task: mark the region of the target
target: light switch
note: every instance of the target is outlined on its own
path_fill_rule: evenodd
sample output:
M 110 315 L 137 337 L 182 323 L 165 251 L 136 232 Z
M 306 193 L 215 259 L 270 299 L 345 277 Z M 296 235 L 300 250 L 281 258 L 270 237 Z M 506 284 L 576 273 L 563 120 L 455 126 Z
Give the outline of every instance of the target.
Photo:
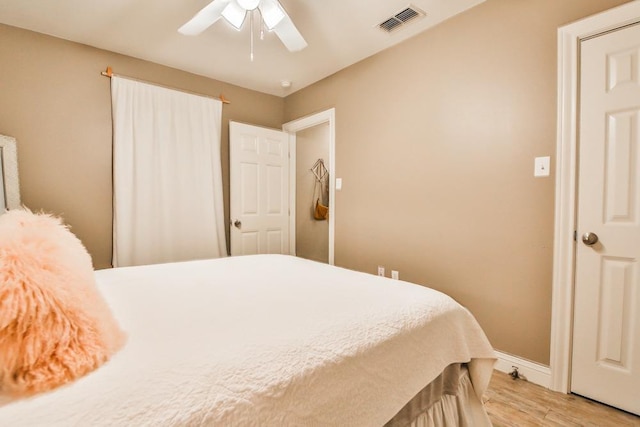
M 335 182 L 335 186 L 336 190 L 341 190 L 342 188 L 342 179 L 340 178 L 336 178 Z
M 534 176 L 537 177 L 546 177 L 550 175 L 550 156 L 544 157 L 535 157 Z

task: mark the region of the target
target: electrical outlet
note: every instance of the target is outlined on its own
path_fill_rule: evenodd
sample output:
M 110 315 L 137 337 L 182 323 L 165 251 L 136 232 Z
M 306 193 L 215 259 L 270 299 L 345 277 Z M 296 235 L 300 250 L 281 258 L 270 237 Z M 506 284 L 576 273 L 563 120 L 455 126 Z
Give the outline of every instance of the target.
M 395 270 L 392 270 L 391 273 L 391 278 L 397 280 L 399 280 L 399 272 Z
M 378 266 L 378 268 L 377 272 L 378 276 L 380 276 L 384 277 L 385 275 L 385 268 L 382 266 Z

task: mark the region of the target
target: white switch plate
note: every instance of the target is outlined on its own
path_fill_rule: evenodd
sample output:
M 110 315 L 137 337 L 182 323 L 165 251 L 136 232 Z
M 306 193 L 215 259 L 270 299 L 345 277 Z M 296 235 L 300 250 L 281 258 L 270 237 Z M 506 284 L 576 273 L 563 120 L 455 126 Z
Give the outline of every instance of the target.
M 378 276 L 385 276 L 385 268 L 382 266 L 378 266 L 377 272 Z
M 534 165 L 534 177 L 545 177 L 550 175 L 550 157 L 549 156 L 545 157 L 536 157 Z
M 335 186 L 336 190 L 341 190 L 342 188 L 342 178 L 336 178 L 335 182 Z
M 395 270 L 392 270 L 391 273 L 391 278 L 397 280 L 399 280 L 399 272 Z

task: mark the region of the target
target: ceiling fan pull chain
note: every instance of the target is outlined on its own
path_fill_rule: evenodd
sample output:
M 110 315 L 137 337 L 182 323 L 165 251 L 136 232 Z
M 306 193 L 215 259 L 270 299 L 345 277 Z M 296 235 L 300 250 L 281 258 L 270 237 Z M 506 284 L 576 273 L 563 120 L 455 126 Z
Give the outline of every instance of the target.
M 260 13 L 260 29 L 261 27 L 260 34 L 260 40 L 264 40 L 265 28 L 265 23 L 264 18 L 262 15 L 262 13 Z
M 250 35 L 251 39 L 250 44 L 250 59 L 252 63 L 254 59 L 254 21 L 253 23 L 254 12 L 250 10 Z

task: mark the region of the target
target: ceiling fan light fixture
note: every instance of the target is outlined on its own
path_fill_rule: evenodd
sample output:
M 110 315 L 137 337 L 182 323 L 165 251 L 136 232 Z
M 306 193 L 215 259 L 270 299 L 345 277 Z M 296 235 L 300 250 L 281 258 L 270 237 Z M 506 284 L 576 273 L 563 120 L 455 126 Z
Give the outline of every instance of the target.
M 237 2 L 243 9 L 251 11 L 252 10 L 256 9 L 260 3 L 260 0 L 237 0 Z
M 182 34 L 189 35 L 198 35 L 222 17 L 231 25 L 240 32 L 247 17 L 250 16 L 251 24 L 251 52 L 253 52 L 254 15 L 253 10 L 259 9 L 261 23 L 260 27 L 261 39 L 265 29 L 274 32 L 289 52 L 297 52 L 307 47 L 307 43 L 294 24 L 292 20 L 278 0 L 210 0 L 209 4 L 203 8 L 190 20 L 179 29 Z
M 264 22 L 266 26 L 269 31 L 273 30 L 285 17 L 285 13 L 277 2 L 265 1 L 260 4 L 259 8 Z
M 234 1 L 232 1 L 225 7 L 221 14 L 228 22 L 238 30 L 240 30 L 246 17 L 247 11 L 240 6 Z

